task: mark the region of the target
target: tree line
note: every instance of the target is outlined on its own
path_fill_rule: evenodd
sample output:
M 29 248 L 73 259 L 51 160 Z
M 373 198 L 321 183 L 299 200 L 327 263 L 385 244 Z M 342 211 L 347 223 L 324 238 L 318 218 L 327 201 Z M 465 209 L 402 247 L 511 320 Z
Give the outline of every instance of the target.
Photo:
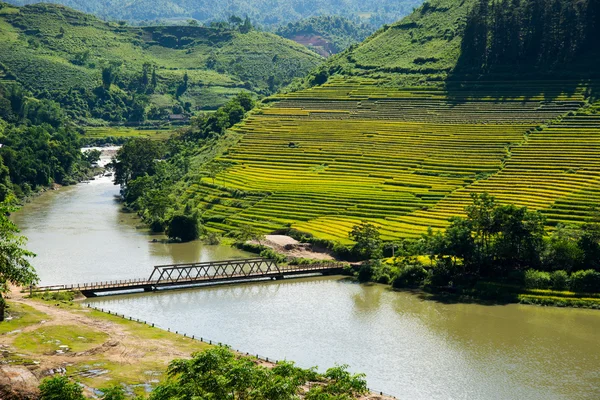
M 11 194 L 21 197 L 29 195 L 33 191 L 48 186 L 53 183 L 64 184 L 71 184 L 87 175 L 94 160 L 86 157 L 80 152 L 79 133 L 76 128 L 66 123 L 66 114 L 56 102 L 44 99 L 38 100 L 16 83 L 0 86 L 0 157 L 0 202 L 4 201 Z
M 368 222 L 355 226 L 349 236 L 355 243 L 352 249 L 353 254 L 367 261 L 358 273 L 360 279 L 392 284 L 397 287 L 426 285 L 433 288 L 472 287 L 481 281 L 502 282 L 540 289 L 570 290 L 581 292 L 600 292 L 600 216 L 580 226 L 558 226 L 547 232 L 545 218 L 542 213 L 511 205 L 499 205 L 494 197 L 485 193 L 472 195 L 473 203 L 465 208 L 466 217 L 452 217 L 446 230 L 435 232 L 431 229 L 419 239 L 408 239 L 398 242 L 384 244 L 376 227 Z M 380 261 L 384 252 L 394 251 L 395 258 L 391 264 Z
M 597 40 L 600 36 L 600 0 L 478 0 L 468 16 L 463 36 L 461 57 L 458 67 L 489 71 L 499 66 L 512 65 L 538 66 L 546 69 L 558 64 L 570 63 L 586 52 L 597 51 Z

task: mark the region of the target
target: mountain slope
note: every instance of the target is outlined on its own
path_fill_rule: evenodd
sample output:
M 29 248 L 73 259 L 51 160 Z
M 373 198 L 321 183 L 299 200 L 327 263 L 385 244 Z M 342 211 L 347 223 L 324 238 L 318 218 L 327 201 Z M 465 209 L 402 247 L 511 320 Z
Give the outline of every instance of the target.
M 410 13 L 413 8 L 421 4 L 422 0 L 404 0 L 400 1 L 384 0 L 336 0 L 332 1 L 318 0 L 233 0 L 225 2 L 214 0 L 134 0 L 125 2 L 120 0 L 57 0 L 56 2 L 104 18 L 133 21 L 175 19 L 186 19 L 193 18 L 203 23 L 227 19 L 232 15 L 249 16 L 253 23 L 266 27 L 272 27 L 314 16 L 327 15 L 338 15 L 354 18 L 359 18 L 375 26 L 380 26 L 385 23 L 390 23 Z M 39 2 L 38 0 L 11 0 L 12 4 L 23 5 Z
M 377 32 L 360 45 L 332 58 L 322 69 L 328 73 L 341 72 L 346 75 L 383 78 L 396 83 L 472 78 L 483 75 L 496 78 L 511 79 L 522 77 L 538 77 L 542 74 L 555 79 L 561 74 L 564 79 L 598 77 L 598 70 L 595 64 L 600 55 L 600 49 L 593 43 L 600 35 L 600 17 L 598 0 L 578 2 L 567 0 L 524 0 L 516 3 L 509 0 L 489 1 L 463 0 L 430 0 L 412 14 L 398 22 Z
M 310 18 L 285 25 L 277 29 L 276 33 L 281 36 L 305 45 L 314 50 L 325 57 L 338 53 L 353 44 L 360 43 L 374 31 L 369 25 L 355 23 L 355 22 L 342 17 L 322 16 Z
M 241 90 L 264 94 L 274 91 L 294 78 L 302 76 L 321 62 L 320 57 L 302 46 L 272 34 L 251 31 L 247 33 L 229 30 L 187 26 L 161 26 L 137 28 L 105 23 L 94 17 L 61 6 L 41 4 L 17 8 L 0 3 L 0 63 L 3 70 L 38 95 L 58 100 L 74 117 L 83 119 L 93 117 L 112 121 L 135 120 L 132 111 L 140 101 L 151 120 L 184 109 L 190 112 L 202 109 L 214 109 Z M 108 71 L 113 84 L 103 92 L 99 89 L 103 86 L 102 73 Z M 122 102 L 127 112 L 110 113 L 108 109 L 118 107 Z
M 234 128 L 240 140 L 215 160 L 228 167 L 213 180 L 196 171 L 197 178 L 175 186 L 172 191 L 182 204 L 194 204 L 209 228 L 228 231 L 250 224 L 266 232 L 290 227 L 325 239 L 346 242 L 352 226 L 366 219 L 380 228 L 385 239 L 417 236 L 430 228 L 445 228 L 451 216 L 461 215 L 472 193 L 490 192 L 502 203 L 511 203 L 542 211 L 552 225 L 584 222 L 593 216 L 593 207 L 600 203 L 600 140 L 598 104 L 592 104 L 598 88 L 593 71 L 581 67 L 599 60 L 582 35 L 572 59 L 559 60 L 552 65 L 541 65 L 538 57 L 496 64 L 461 63 L 474 2 L 450 0 L 431 1 L 405 19 L 330 60 L 307 79 L 316 87 L 272 97 L 265 107 Z M 231 197 L 234 192 L 253 194 L 240 202 Z M 571 79 L 564 79 L 563 70 L 573 74 Z M 493 41 L 495 28 L 487 33 Z M 505 69 L 512 62 L 513 72 Z

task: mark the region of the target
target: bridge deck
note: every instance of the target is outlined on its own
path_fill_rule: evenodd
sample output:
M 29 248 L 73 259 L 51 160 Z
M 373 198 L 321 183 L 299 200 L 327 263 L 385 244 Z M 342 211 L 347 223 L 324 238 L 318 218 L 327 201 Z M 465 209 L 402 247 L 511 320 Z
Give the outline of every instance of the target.
M 216 283 L 255 280 L 262 278 L 281 279 L 285 277 L 289 277 L 314 273 L 329 274 L 340 273 L 343 268 L 343 263 L 329 263 L 292 267 L 278 267 L 274 261 L 258 258 L 256 259 L 233 260 L 204 263 L 179 264 L 156 266 L 149 279 L 133 279 L 77 284 L 42 286 L 29 288 L 32 293 L 72 290 L 77 290 L 88 296 L 93 296 L 94 293 L 142 289 L 146 291 L 155 290 L 162 287 L 196 285 L 211 283 Z

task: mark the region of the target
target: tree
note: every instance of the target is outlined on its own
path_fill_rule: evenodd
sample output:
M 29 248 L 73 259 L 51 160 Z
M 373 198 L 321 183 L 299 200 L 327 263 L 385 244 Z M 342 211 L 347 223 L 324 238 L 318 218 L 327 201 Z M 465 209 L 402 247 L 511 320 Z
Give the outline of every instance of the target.
M 1 293 L 6 293 L 9 289 L 8 285 L 30 286 L 38 282 L 38 277 L 34 269 L 28 260 L 36 255 L 22 247 L 26 244 L 26 238 L 18 235 L 19 231 L 17 227 L 7 216 L 10 212 L 17 210 L 6 205 L 5 202 L 0 205 L 0 322 L 4 321 L 5 303 Z
M 226 169 L 226 165 L 223 163 L 218 161 L 214 161 L 210 163 L 209 163 L 207 167 L 206 168 L 208 175 L 212 180 L 214 186 L 215 182 L 216 177 Z
M 240 33 L 245 34 L 250 32 L 253 28 L 253 26 L 248 16 L 247 15 L 243 23 L 239 28 Z
M 595 221 L 585 224 L 582 228 L 582 234 L 578 242 L 578 245 L 583 254 L 582 268 L 591 268 L 600 272 L 600 223 Z
M 116 386 L 112 386 L 112 387 L 101 389 L 102 395 L 100 398 L 103 400 L 126 400 L 125 392 L 122 387 Z
M 166 233 L 169 238 L 175 240 L 179 240 L 182 242 L 189 242 L 198 239 L 200 233 L 200 229 L 197 217 L 189 215 L 174 215 L 169 222 Z
M 44 380 L 40 386 L 40 400 L 85 400 L 82 387 L 76 383 L 70 382 L 68 378 L 64 376 L 58 376 Z
M 264 235 L 255 228 L 249 225 L 244 225 L 234 234 L 235 238 L 240 241 L 244 243 L 252 240 L 258 242 L 259 246 L 262 246 L 261 241 L 265 239 Z
M 354 254 L 364 259 L 374 259 L 381 258 L 382 254 L 381 247 L 382 249 L 382 242 L 380 238 L 380 234 L 376 227 L 372 224 L 367 222 L 363 222 L 359 225 L 355 225 L 349 234 L 349 238 L 355 242 L 353 249 Z
M 96 149 L 91 149 L 93 150 L 88 150 L 84 152 L 83 151 L 83 156 L 84 160 L 90 164 L 92 164 L 97 163 L 100 159 L 102 153 L 100 150 Z
M 103 87 L 105 90 L 109 90 L 113 82 L 114 82 L 115 76 L 114 70 L 112 66 L 108 66 L 110 67 L 104 67 L 102 70 L 102 79 Z
M 152 175 L 155 169 L 156 160 L 160 158 L 162 153 L 158 143 L 146 138 L 135 138 L 128 141 L 121 147 L 111 162 L 108 167 L 114 170 L 114 183 L 125 187 L 130 181 L 147 174 Z

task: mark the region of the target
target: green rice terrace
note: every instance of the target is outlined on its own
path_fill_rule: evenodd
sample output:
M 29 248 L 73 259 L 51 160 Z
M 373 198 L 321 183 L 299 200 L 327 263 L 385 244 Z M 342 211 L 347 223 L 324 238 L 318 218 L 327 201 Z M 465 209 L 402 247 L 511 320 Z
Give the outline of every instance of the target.
M 546 213 L 549 224 L 582 222 L 591 216 L 592 209 L 600 200 L 600 115 L 597 107 L 585 106 L 590 83 L 558 82 L 505 82 L 469 84 L 450 83 L 445 87 L 380 88 L 374 80 L 337 78 L 322 86 L 275 97 L 272 103 L 233 129 L 240 134 L 240 141 L 221 156 L 219 160 L 232 165 L 214 181 L 208 177 L 185 188 L 185 197 L 193 199 L 204 209 L 205 224 L 213 229 L 230 230 L 242 225 L 252 225 L 265 231 L 290 227 L 323 238 L 345 242 L 352 227 L 365 219 L 380 228 L 384 239 L 418 236 L 429 228 L 445 228 L 450 216 L 461 215 L 470 201 L 470 193 L 490 192 L 502 203 L 520 205 Z M 235 198 L 237 191 L 245 191 L 245 196 Z

